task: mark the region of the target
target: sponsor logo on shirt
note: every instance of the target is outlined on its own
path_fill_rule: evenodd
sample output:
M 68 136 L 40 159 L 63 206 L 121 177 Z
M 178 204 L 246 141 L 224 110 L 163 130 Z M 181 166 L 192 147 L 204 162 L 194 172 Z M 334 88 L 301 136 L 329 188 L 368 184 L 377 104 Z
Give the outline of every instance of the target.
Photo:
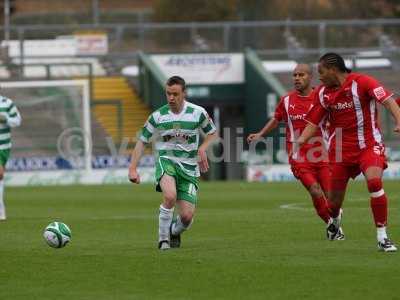
M 164 142 L 171 142 L 173 141 L 179 143 L 186 143 L 192 135 L 185 134 L 177 132 L 174 134 L 168 135 L 164 135 L 162 138 Z
M 386 94 L 385 91 L 381 85 L 380 87 L 378 87 L 374 89 L 373 88 L 373 92 L 375 96 L 378 100 L 380 100 L 385 97 Z
M 342 110 L 349 109 L 353 108 L 354 105 L 353 102 L 344 102 L 342 103 L 340 102 L 333 105 L 333 106 L 335 110 Z
M 300 120 L 304 120 L 306 115 L 307 114 L 300 114 L 292 115 L 291 113 L 290 118 L 292 121 Z

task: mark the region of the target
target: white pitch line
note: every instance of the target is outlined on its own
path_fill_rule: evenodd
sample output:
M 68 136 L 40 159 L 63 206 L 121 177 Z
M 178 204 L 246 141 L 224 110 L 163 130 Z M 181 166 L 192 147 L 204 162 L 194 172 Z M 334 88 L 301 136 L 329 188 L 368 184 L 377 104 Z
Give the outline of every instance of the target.
M 305 211 L 310 210 L 310 208 L 299 207 L 299 205 L 303 205 L 305 203 L 291 203 L 293 204 L 288 204 L 280 205 L 280 208 L 283 209 L 285 209 L 300 210 Z
M 307 205 L 311 205 L 312 206 L 312 203 L 292 203 L 290 204 L 284 204 L 279 206 L 279 208 L 284 209 L 299 210 L 304 211 L 313 210 L 313 208 L 311 207 L 307 208 L 301 206 Z M 345 199 L 344 204 L 347 200 L 347 202 L 362 202 L 369 203 L 369 198 L 359 197 L 355 197 L 357 198 L 353 198 Z M 354 209 L 371 209 L 368 207 L 362 207 L 360 208 L 351 208 Z
M 105 216 L 103 217 L 91 217 L 90 220 L 120 220 L 137 219 L 141 219 L 139 220 L 146 219 L 155 219 L 155 217 L 151 216 Z

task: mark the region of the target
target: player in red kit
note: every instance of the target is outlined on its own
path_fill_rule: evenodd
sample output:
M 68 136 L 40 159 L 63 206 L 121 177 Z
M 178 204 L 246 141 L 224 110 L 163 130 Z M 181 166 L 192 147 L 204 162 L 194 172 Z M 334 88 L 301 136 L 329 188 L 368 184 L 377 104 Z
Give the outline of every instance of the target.
M 275 111 L 274 117 L 268 122 L 262 130 L 257 133 L 250 134 L 247 139 L 249 143 L 260 139 L 278 126 L 281 121 L 286 123 L 286 145 L 289 156 L 289 162 L 294 175 L 304 186 L 308 191 L 311 197 L 317 213 L 325 223 L 329 223 L 330 219 L 330 215 L 328 209 L 326 196 L 329 189 L 329 182 L 330 173 L 327 158 L 327 154 L 323 139 L 323 130 L 322 126 L 316 133 L 313 141 L 302 146 L 299 152 L 292 155 L 292 147 L 293 143 L 303 130 L 307 124 L 303 119 L 313 105 L 314 95 L 311 85 L 312 71 L 309 65 L 305 64 L 298 64 L 293 71 L 293 81 L 295 89 L 281 99 Z M 344 240 L 344 235 L 341 228 L 335 238 L 337 240 Z
M 382 183 L 382 171 L 387 167 L 383 140 L 377 120 L 377 103 L 384 105 L 391 113 L 396 121 L 394 131 L 400 132 L 400 109 L 390 92 L 386 89 L 375 79 L 364 74 L 352 73 L 345 65 L 343 58 L 335 53 L 327 53 L 319 59 L 318 70 L 322 85 L 316 89 L 316 100 L 313 107 L 306 117 L 308 124 L 298 140 L 299 147 L 313 136 L 321 120 L 328 117 L 330 122 L 331 134 L 329 146 L 329 157 L 331 172 L 331 191 L 329 195 L 330 207 L 330 214 L 332 218 L 327 227 L 327 239 L 334 239 L 339 230 L 341 222 L 340 210 L 343 202 L 348 181 L 363 172 L 371 198 L 370 203 L 377 231 L 378 249 L 387 252 L 397 251 L 396 247 L 388 237 L 386 230 L 387 222 L 387 200 Z

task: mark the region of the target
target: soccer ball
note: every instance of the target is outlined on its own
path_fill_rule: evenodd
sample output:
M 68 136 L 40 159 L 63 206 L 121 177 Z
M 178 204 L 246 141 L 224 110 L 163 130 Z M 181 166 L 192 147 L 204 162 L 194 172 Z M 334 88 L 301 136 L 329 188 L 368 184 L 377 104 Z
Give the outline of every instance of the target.
M 57 248 L 61 248 L 65 246 L 69 241 L 70 243 L 71 235 L 71 231 L 67 225 L 61 222 L 52 222 L 46 227 L 44 231 L 43 236 L 46 242 L 50 247 Z

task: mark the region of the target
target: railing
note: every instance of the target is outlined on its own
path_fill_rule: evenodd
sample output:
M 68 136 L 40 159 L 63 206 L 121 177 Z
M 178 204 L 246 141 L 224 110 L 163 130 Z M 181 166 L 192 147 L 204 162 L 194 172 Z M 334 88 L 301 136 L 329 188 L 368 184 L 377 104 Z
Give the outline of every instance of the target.
M 90 30 L 106 32 L 108 36 L 110 49 L 110 54 L 119 55 L 138 51 L 153 52 L 198 52 L 221 51 L 242 51 L 247 47 L 263 51 L 275 51 L 279 53 L 292 51 L 290 39 L 295 38 L 296 44 L 301 51 L 309 51 L 320 54 L 331 48 L 352 49 L 376 49 L 385 50 L 380 38 L 383 34 L 393 41 L 394 47 L 389 48 L 391 52 L 400 50 L 396 45 L 400 43 L 400 19 L 369 19 L 367 20 L 323 20 L 301 21 L 292 20 L 276 21 L 259 21 L 171 23 L 96 24 L 56 25 L 13 25 L 8 28 L 10 39 L 16 39 L 22 42 L 27 39 L 50 39 L 62 35 L 71 35 L 77 32 Z

